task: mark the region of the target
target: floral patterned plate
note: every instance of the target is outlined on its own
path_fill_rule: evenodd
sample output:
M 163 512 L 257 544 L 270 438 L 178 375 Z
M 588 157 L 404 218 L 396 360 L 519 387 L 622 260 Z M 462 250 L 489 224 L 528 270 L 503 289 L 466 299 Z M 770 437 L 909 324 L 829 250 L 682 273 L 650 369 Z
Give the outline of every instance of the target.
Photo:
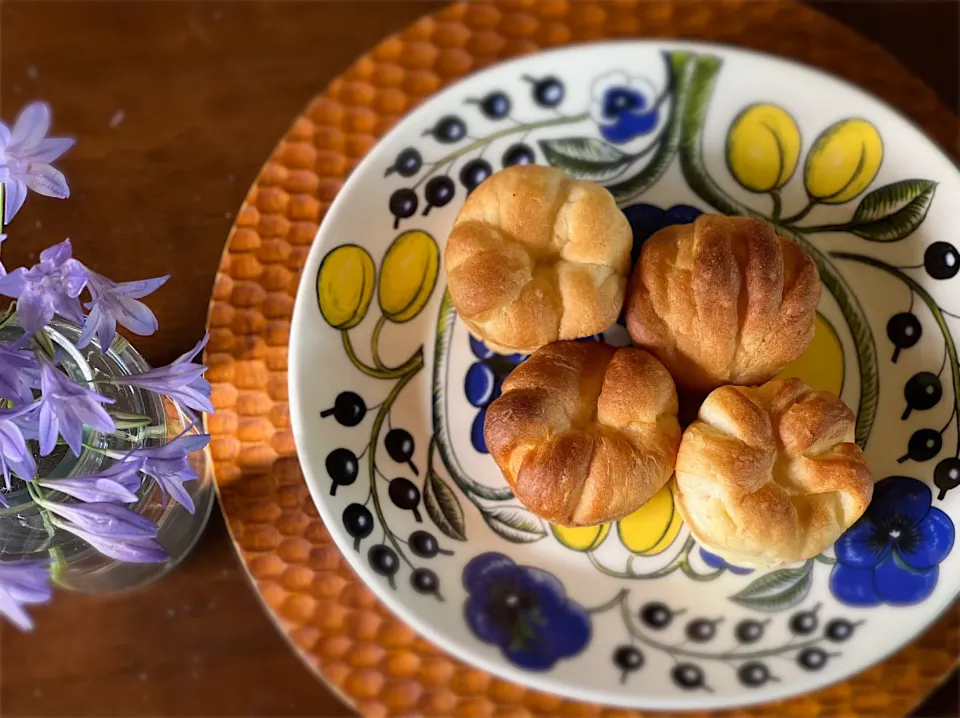
M 813 690 L 864 669 L 912 639 L 950 605 L 960 589 L 960 551 L 953 551 L 960 506 L 957 412 L 960 384 L 954 333 L 960 329 L 960 256 L 953 243 L 960 220 L 960 176 L 950 161 L 913 126 L 888 107 L 848 84 L 788 61 L 718 46 L 668 42 L 633 42 L 585 46 L 527 57 L 472 76 L 422 105 L 390 133 L 354 172 L 325 220 L 304 271 L 293 318 L 290 377 L 292 415 L 301 462 L 321 517 L 359 574 L 405 621 L 452 653 L 503 677 L 569 697 L 653 709 L 715 708 L 767 701 Z M 814 343 L 785 373 L 840 395 L 857 413 L 857 435 L 880 482 L 868 512 L 831 550 L 802 563 L 767 572 L 730 566 L 695 544 L 665 488 L 636 513 L 609 526 L 571 530 L 548 525 L 516 502 L 483 444 L 485 410 L 523 355 L 501 356 L 470 337 L 449 302 L 440 268 L 443 244 L 465 195 L 503 165 L 545 162 L 609 187 L 631 222 L 637 250 L 658 229 L 710 212 L 764 217 L 805 248 L 818 264 L 825 288 Z M 628 335 L 615 324 L 601 338 L 622 345 Z

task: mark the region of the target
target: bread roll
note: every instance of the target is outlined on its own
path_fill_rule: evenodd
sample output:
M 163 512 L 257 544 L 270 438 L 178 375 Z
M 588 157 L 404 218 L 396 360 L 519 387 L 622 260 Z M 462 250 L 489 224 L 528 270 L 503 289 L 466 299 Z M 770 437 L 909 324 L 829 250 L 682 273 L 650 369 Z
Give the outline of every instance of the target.
M 546 166 L 512 166 L 492 175 L 471 194 L 460 211 L 446 245 L 444 260 L 451 300 L 471 333 L 497 351 L 529 353 L 552 341 L 584 337 L 604 331 L 616 321 L 622 308 L 633 236 L 628 222 L 608 191 L 595 183 L 573 180 L 562 171 Z
M 819 276 L 814 262 L 793 242 L 776 235 L 771 225 L 759 220 L 703 214 L 692 224 L 664 228 L 645 242 L 627 291 L 626 308 L 627 329 L 637 346 L 648 349 L 664 363 L 679 385 L 703 394 L 723 384 L 754 385 L 767 381 L 804 352 L 813 337 L 820 292 Z
M 541 517 L 560 525 L 583 526 L 600 524 L 630 514 L 653 496 L 671 477 L 680 437 L 677 397 L 672 378 L 660 362 L 645 351 L 632 348 L 618 349 L 598 341 L 552 343 L 540 349 L 511 373 L 503 383 L 502 395 L 487 408 L 484 431 L 486 446 L 521 503 Z
M 864 512 L 871 499 L 874 482 L 861 449 L 854 442 L 854 415 L 840 399 L 827 393 L 814 391 L 797 378 L 770 382 L 758 388 L 726 386 L 712 392 L 700 408 L 699 418 L 684 432 L 677 459 L 674 489 L 677 506 L 695 538 L 708 550 L 739 566 L 766 567 L 809 559 L 834 543 Z

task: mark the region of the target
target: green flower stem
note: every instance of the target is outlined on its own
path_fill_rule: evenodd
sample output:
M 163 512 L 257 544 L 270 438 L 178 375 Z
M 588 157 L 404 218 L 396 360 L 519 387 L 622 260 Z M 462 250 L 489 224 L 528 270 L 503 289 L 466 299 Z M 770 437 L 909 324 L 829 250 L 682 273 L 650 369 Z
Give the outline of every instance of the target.
M 57 546 L 52 546 L 47 550 L 53 562 L 50 568 L 50 574 L 53 581 L 58 584 L 62 585 L 61 579 L 63 570 L 66 568 L 66 561 L 61 549 Z M 39 512 L 44 526 L 51 541 L 54 539 L 56 529 L 51 522 L 49 512 L 45 509 L 38 506 Z M 26 486 L 29 494 L 34 502 L 38 502 L 44 498 L 42 489 L 32 481 L 27 481 Z
M 374 328 L 371 339 L 371 352 L 375 367 L 379 370 L 386 370 L 387 368 L 385 364 L 380 360 L 378 349 L 379 337 L 386 320 L 386 316 L 381 315 L 377 321 Z
M 855 436 L 857 443 L 864 448 L 876 417 L 879 389 L 877 348 L 864 312 L 854 292 L 824 252 L 809 241 L 803 234 L 806 230 L 788 226 L 797 216 L 773 221 L 779 234 L 798 243 L 816 264 L 823 283 L 836 300 L 850 329 L 856 347 L 861 384 Z M 729 198 L 709 175 L 703 161 L 702 130 L 707 110 L 721 62 L 717 57 L 698 57 L 689 87 L 679 149 L 680 165 L 687 183 L 702 199 L 724 214 L 744 216 L 767 221 L 771 219 Z M 798 215 L 805 215 L 810 206 Z
M 781 204 L 781 195 L 779 189 L 774 189 L 769 192 L 773 203 L 771 216 L 774 221 L 778 220 L 780 216 L 782 207 Z
M 0 329 L 2 329 L 14 320 L 16 313 L 16 301 L 11 301 L 7 308 L 0 315 Z M 2 202 L 2 197 L 0 197 L 0 202 Z M 0 214 L 2 214 L 2 210 L 0 210 Z
M 892 275 L 907 285 L 927 306 L 939 327 L 945 343 L 948 360 L 951 370 L 952 380 L 955 397 L 955 412 L 960 411 L 960 365 L 958 365 L 958 356 L 957 349 L 945 320 L 944 314 L 931 295 L 914 279 L 899 269 L 886 264 L 870 256 L 844 252 L 831 252 L 831 257 L 858 262 L 879 269 Z M 960 453 L 960 419 L 958 419 L 957 453 Z
M 815 556 L 814 559 L 818 562 L 828 565 L 832 565 L 838 562 L 837 560 L 821 553 Z
M 637 573 L 632 570 L 633 555 L 628 559 L 627 570 L 622 572 L 611 569 L 601 564 L 595 556 L 593 551 L 588 551 L 587 556 L 593 566 L 599 571 L 605 575 L 620 579 L 641 580 L 654 579 L 666 576 L 679 570 L 694 580 L 701 581 L 713 580 L 723 573 L 723 567 L 708 574 L 699 574 L 692 569 L 689 562 L 689 555 L 695 545 L 693 537 L 689 536 L 681 549 L 671 562 L 655 571 L 647 573 Z
M 341 333 L 345 352 L 355 367 L 365 374 L 377 379 L 396 379 L 404 377 L 414 367 L 422 368 L 423 362 L 422 347 L 415 352 L 409 359 L 399 366 L 379 368 L 368 366 L 357 356 L 347 331 L 342 329 Z
M 413 569 L 413 564 L 402 549 L 394 533 L 390 530 L 381 506 L 377 482 L 377 473 L 375 458 L 381 430 L 388 414 L 403 388 L 417 375 L 424 365 L 422 350 L 419 351 L 407 362 L 410 366 L 383 401 L 375 418 L 371 431 L 371 436 L 367 451 L 370 483 L 370 490 L 375 512 L 386 535 L 401 559 Z
M 783 225 L 792 225 L 799 221 L 808 215 L 817 204 L 817 202 L 813 200 L 809 200 L 807 205 L 797 213 L 788 217 L 780 219 L 779 223 Z M 802 231 L 807 232 L 811 231 L 811 228 L 802 228 Z
M 589 118 L 588 111 L 570 116 L 563 116 L 536 122 L 519 124 L 494 133 L 484 138 L 479 139 L 443 157 L 435 162 L 432 168 L 419 179 L 413 188 L 415 190 L 442 167 L 452 162 L 458 158 L 503 137 L 522 132 L 526 133 L 541 128 L 581 122 Z

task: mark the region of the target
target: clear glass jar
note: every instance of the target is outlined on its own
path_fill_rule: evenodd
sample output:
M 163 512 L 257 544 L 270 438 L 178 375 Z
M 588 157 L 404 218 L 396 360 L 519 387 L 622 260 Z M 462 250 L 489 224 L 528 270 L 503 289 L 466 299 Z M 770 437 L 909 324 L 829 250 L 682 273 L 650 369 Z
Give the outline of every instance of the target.
M 0 507 L 0 560 L 33 560 L 51 556 L 57 559 L 60 567 L 55 576 L 59 586 L 85 592 L 104 592 L 134 588 L 161 577 L 181 562 L 197 542 L 209 518 L 215 499 L 212 464 L 207 450 L 193 453 L 188 459 L 199 478 L 183 484 L 196 505 L 193 515 L 173 500 L 164 501 L 160 486 L 149 477 L 142 482 L 136 503 L 125 506 L 158 524 L 158 541 L 171 557 L 167 562 L 142 564 L 121 562 L 103 555 L 69 532 L 50 526 L 31 498 L 24 483 L 14 480 L 12 490 L 3 490 L 10 508 Z M 91 382 L 145 371 L 150 368 L 141 355 L 119 334 L 107 352 L 101 353 L 96 340 L 82 351 L 73 346 L 80 335 L 80 327 L 56 318 L 45 331 L 61 354 L 60 367 L 73 379 L 116 401 L 109 409 L 151 417 L 150 426 L 107 435 L 85 427 L 83 444 L 97 449 L 84 448 L 78 457 L 61 444 L 45 458 L 32 441 L 40 478 L 59 478 L 90 473 L 109 461 L 103 451 L 127 452 L 136 448 L 163 445 L 185 431 L 202 434 L 202 425 L 193 413 L 168 398 L 130 386 Z M 23 332 L 13 324 L 0 330 L 0 342 L 15 340 Z M 67 498 L 52 492 L 51 499 Z

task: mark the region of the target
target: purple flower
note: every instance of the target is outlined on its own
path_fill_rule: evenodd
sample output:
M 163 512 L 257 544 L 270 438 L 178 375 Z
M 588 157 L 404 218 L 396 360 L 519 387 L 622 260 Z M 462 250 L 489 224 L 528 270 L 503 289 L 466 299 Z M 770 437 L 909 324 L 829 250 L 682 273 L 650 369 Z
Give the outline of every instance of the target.
M 708 551 L 701 547 L 700 552 L 701 557 L 708 566 L 715 569 L 726 569 L 736 575 L 747 575 L 755 570 L 751 568 L 741 567 L 731 564 L 719 556 Z
M 7 273 L 4 266 L 2 262 L 0 262 L 0 277 L 4 277 Z M 7 234 L 0 234 L 0 246 L 7 238 Z
M 39 366 L 34 355 L 29 352 L 10 347 L 0 342 L 0 399 L 6 399 L 10 401 L 27 401 L 31 399 L 28 394 L 31 383 L 31 376 L 38 372 Z
M 138 374 L 116 378 L 114 383 L 131 385 L 165 395 L 192 409 L 213 414 L 214 409 L 210 401 L 211 386 L 203 376 L 208 367 L 190 362 L 202 351 L 209 338 L 207 333 L 201 341 L 186 353 L 167 366 L 154 369 Z
M 0 294 L 17 299 L 17 314 L 25 331 L 30 335 L 39 331 L 58 314 L 78 324 L 83 323 L 83 314 L 78 298 L 88 279 L 88 271 L 81 263 L 72 258 L 72 245 L 69 239 L 45 249 L 40 255 L 40 262 L 29 269 L 21 267 L 0 278 Z
M 102 554 L 121 561 L 141 563 L 160 562 L 167 560 L 168 556 L 156 540 L 158 528 L 153 522 L 130 510 L 109 502 L 100 502 L 80 504 L 68 504 L 38 499 L 37 504 L 52 514 L 50 523 L 81 538 Z
M 78 348 L 86 347 L 95 335 L 98 339 L 102 350 L 107 350 L 114 340 L 118 323 L 132 332 L 142 336 L 152 335 L 157 329 L 158 323 L 156 317 L 148 307 L 138 300 L 156 290 L 169 279 L 169 275 L 152 279 L 131 282 L 117 283 L 88 270 L 88 286 L 93 300 L 85 304 L 90 313 L 85 322 L 83 331 L 77 343 Z
M 63 493 L 84 502 L 131 503 L 137 500 L 135 492 L 140 486 L 141 480 L 138 474 L 144 462 L 131 461 L 129 462 L 116 462 L 108 468 L 97 473 L 61 479 L 42 479 L 37 482 L 40 486 Z
M 38 428 L 41 454 L 47 455 L 54 449 L 58 434 L 62 436 L 75 455 L 80 455 L 83 424 L 105 433 L 113 433 L 116 429 L 113 421 L 101 404 L 114 403 L 113 399 L 98 394 L 75 383 L 69 377 L 47 364 L 41 366 L 41 387 L 42 397 L 40 402 Z
M 52 598 L 52 590 L 49 584 L 49 572 L 50 558 L 36 561 L 14 561 L 0 562 L 0 613 L 22 630 L 29 631 L 34 626 L 22 606 L 47 603 Z
M 4 210 L 3 223 L 9 223 L 22 206 L 28 189 L 43 195 L 58 198 L 69 197 L 69 189 L 62 173 L 52 167 L 50 163 L 57 159 L 75 143 L 71 138 L 47 138 L 51 120 L 51 109 L 46 103 L 34 102 L 24 107 L 16 119 L 12 131 L 4 124 L 0 122 L 0 181 L 4 186 Z
M 14 420 L 26 412 L 27 407 L 13 410 L 0 410 L 0 473 L 3 477 L 6 489 L 11 489 L 10 474 L 11 470 L 24 480 L 32 480 L 36 472 L 36 465 L 31 452 L 20 429 Z M 5 498 L 0 492 L 0 505 L 9 506 Z
M 124 457 L 125 461 L 144 459 L 142 472 L 158 481 L 165 498 L 167 493 L 191 513 L 195 510 L 194 502 L 183 486 L 184 482 L 198 478 L 197 474 L 190 465 L 187 458 L 192 453 L 203 449 L 209 442 L 211 437 L 207 434 L 187 434 L 191 427 L 163 446 L 136 449 Z

